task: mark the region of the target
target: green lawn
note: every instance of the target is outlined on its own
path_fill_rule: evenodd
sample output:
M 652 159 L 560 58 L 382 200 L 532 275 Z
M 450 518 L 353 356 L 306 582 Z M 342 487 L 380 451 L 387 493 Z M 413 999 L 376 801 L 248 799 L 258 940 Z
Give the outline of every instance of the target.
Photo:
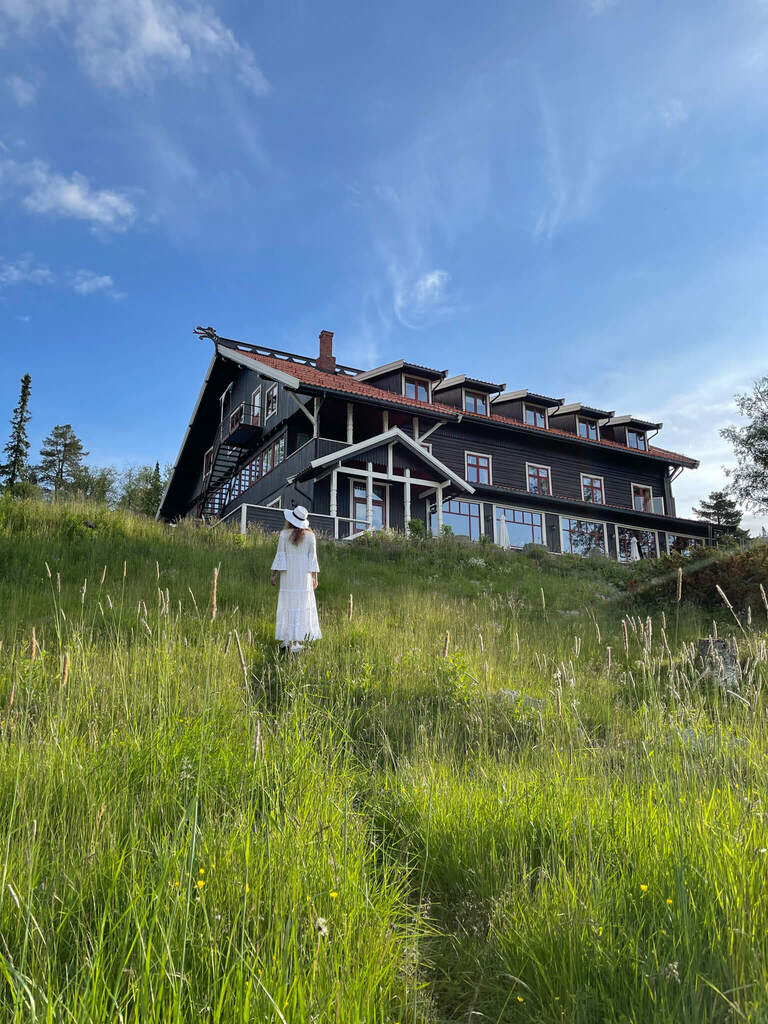
M 646 566 L 624 567 L 599 560 L 505 553 L 486 545 L 380 538 L 343 548 L 320 542 L 322 642 L 299 658 L 280 658 L 271 639 L 276 595 L 267 581 L 275 540 L 180 525 L 173 529 L 104 510 L 0 503 L 0 1020 L 74 1022 L 339 1022 L 343 1024 L 526 1022 L 768 1022 L 768 771 L 766 617 L 762 610 L 717 612 L 718 635 L 737 637 L 744 677 L 731 694 L 700 678 L 689 642 L 712 631 L 712 610 L 656 600 Z M 219 568 L 216 618 L 210 616 L 214 568 Z

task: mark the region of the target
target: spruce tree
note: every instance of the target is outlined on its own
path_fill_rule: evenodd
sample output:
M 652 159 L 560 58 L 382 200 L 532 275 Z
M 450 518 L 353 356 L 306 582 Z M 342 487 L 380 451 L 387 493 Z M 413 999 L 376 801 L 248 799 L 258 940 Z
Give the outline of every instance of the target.
M 700 507 L 692 509 L 693 513 L 702 520 L 724 528 L 728 532 L 738 536 L 746 536 L 746 532 L 740 529 L 742 514 L 737 507 L 736 502 L 723 491 L 712 491 L 708 498 L 700 500 Z
M 730 490 L 745 508 L 760 512 L 768 512 L 768 375 L 754 381 L 752 393 L 736 395 L 736 404 L 739 411 L 748 421 L 744 426 L 730 426 L 721 430 L 721 436 L 731 442 L 737 458 L 736 468 L 727 471 L 731 483 Z
M 84 459 L 89 453 L 83 450 L 83 445 L 70 424 L 55 426 L 49 435 L 44 439 L 40 452 L 40 463 L 38 467 L 38 478 L 40 482 L 49 484 L 53 491 L 54 499 L 75 482 L 82 472 Z
M 20 485 L 30 478 L 30 469 L 28 461 L 29 443 L 27 435 L 27 425 L 30 420 L 29 404 L 31 389 L 31 376 L 27 373 L 22 377 L 19 400 L 12 414 L 10 439 L 3 449 L 7 460 L 0 465 L 0 479 L 5 489 L 11 493 L 15 493 Z

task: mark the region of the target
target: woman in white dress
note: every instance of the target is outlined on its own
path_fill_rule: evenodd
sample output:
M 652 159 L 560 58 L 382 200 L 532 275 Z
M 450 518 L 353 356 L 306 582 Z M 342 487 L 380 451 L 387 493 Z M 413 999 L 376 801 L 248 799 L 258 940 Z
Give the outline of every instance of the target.
M 271 585 L 279 587 L 275 635 L 282 648 L 292 651 L 301 650 L 304 641 L 320 639 L 321 635 L 314 592 L 317 587 L 319 568 L 317 558 L 315 536 L 309 525 L 307 508 L 297 505 L 294 509 L 284 511 L 286 526 L 279 535 L 277 552 L 271 567 Z

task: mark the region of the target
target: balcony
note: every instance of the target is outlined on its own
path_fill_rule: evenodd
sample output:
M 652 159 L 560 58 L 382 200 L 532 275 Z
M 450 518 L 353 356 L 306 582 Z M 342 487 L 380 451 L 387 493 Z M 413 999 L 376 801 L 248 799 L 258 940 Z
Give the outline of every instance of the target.
M 261 420 L 261 408 L 247 403 L 241 403 L 221 421 L 217 437 L 216 444 L 236 448 L 250 449 L 257 446 L 261 438 L 263 431 Z

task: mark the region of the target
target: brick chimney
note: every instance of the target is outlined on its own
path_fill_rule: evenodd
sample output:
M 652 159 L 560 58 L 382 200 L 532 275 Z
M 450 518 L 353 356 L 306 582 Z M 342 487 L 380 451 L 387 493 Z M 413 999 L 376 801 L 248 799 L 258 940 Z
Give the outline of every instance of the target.
M 319 335 L 319 355 L 317 361 L 317 368 L 326 372 L 335 373 L 336 369 L 336 360 L 333 354 L 333 332 L 322 330 Z

